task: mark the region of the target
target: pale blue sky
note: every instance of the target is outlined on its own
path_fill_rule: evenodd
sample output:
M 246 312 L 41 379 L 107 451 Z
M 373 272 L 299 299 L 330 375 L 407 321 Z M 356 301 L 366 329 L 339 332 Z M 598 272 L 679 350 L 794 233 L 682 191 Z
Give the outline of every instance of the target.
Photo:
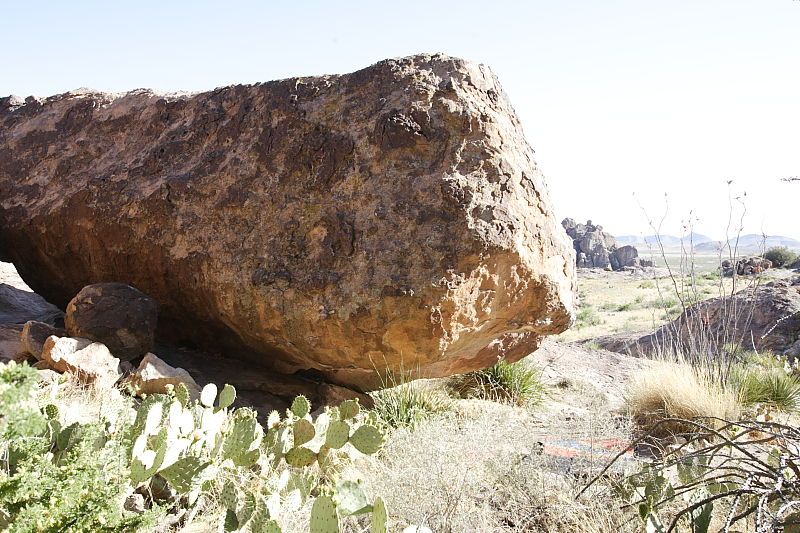
M 734 179 L 735 190 L 748 192 L 748 231 L 800 237 L 800 185 L 780 182 L 780 177 L 800 175 L 800 0 L 648 1 L 446 1 L 360 2 L 351 1 L 213 2 L 196 1 L 75 2 L 4 2 L 0 5 L 2 64 L 0 68 L 0 95 L 44 96 L 84 86 L 113 92 L 148 86 L 161 90 L 201 90 L 234 83 L 249 83 L 299 75 L 349 72 L 387 57 L 439 51 L 489 64 L 502 82 L 523 123 L 528 138 L 547 177 L 558 215 L 592 219 L 616 233 L 646 232 L 646 223 L 633 195 L 655 215 L 660 214 L 665 192 L 669 195 L 672 215 L 664 232 L 679 233 L 679 219 L 694 208 L 701 219 L 697 230 L 719 236 L 727 218 L 726 179 Z

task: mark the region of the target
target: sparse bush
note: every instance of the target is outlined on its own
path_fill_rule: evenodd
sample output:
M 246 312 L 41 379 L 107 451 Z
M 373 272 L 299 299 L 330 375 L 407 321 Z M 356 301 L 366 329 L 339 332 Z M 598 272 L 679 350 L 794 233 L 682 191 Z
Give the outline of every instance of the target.
M 592 306 L 588 305 L 581 305 L 576 315 L 576 320 L 573 327 L 578 330 L 585 328 L 594 326 L 602 323 L 600 316 Z
M 798 259 L 798 255 L 794 252 L 786 247 L 772 247 L 763 254 L 764 258 L 772 262 L 773 266 L 778 267 L 785 267 L 790 265 Z
M 618 487 L 619 495 L 632 507 L 638 509 L 645 530 L 657 532 L 688 531 L 703 533 L 711 531 L 755 531 L 762 532 L 795 531 L 800 519 L 800 485 L 797 474 L 800 463 L 800 431 L 791 425 L 765 421 L 687 420 L 671 420 L 663 423 L 677 423 L 690 428 L 691 437 L 682 444 L 663 451 L 656 459 L 625 479 Z M 614 460 L 586 486 L 591 487 L 604 476 Z M 636 445 L 652 435 L 645 435 L 631 445 Z
M 667 361 L 654 361 L 651 366 L 632 378 L 626 397 L 627 407 L 632 417 L 640 428 L 647 429 L 666 419 L 693 419 L 699 417 L 715 417 L 727 419 L 738 419 L 740 408 L 736 393 L 718 382 L 712 377 L 713 372 L 700 368 L 696 368 L 687 363 Z M 681 433 L 687 430 L 685 426 L 664 424 L 659 427 L 665 433 L 661 436 Z
M 543 399 L 544 389 L 538 369 L 523 362 L 510 363 L 500 361 L 491 367 L 451 378 L 451 386 L 457 395 L 463 398 L 474 398 L 511 403 L 519 406 L 539 403 Z

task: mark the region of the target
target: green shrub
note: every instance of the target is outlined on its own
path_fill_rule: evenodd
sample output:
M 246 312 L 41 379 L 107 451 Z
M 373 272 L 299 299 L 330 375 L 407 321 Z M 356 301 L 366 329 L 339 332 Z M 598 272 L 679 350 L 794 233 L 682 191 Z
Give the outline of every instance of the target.
M 454 376 L 451 380 L 451 386 L 458 395 L 463 398 L 476 398 L 494 401 L 507 402 L 517 405 L 533 405 L 539 403 L 543 398 L 545 388 L 541 381 L 539 370 L 522 362 L 510 363 L 500 361 L 491 367 L 458 376 Z
M 764 258 L 772 262 L 774 267 L 783 267 L 788 266 L 795 262 L 798 258 L 796 253 L 786 247 L 772 247 L 764 253 Z
M 786 373 L 782 368 L 770 369 L 753 366 L 736 368 L 731 374 L 731 378 L 743 405 L 765 405 L 786 412 L 797 412 L 800 408 L 800 378 Z
M 579 330 L 585 328 L 601 324 L 602 321 L 599 315 L 591 305 L 581 305 L 577 313 L 574 328 Z
M 37 371 L 26 364 L 18 365 L 12 362 L 0 367 L 0 439 L 2 450 L 0 461 L 0 529 L 11 532 L 42 532 L 73 531 L 77 532 L 112 531 L 124 532 L 150 529 L 163 514 L 157 505 L 140 515 L 124 511 L 122 505 L 125 495 L 130 492 L 123 432 L 114 432 L 105 420 L 83 425 L 74 424 L 62 428 L 57 407 L 50 405 L 40 408 L 35 394 L 38 380 Z

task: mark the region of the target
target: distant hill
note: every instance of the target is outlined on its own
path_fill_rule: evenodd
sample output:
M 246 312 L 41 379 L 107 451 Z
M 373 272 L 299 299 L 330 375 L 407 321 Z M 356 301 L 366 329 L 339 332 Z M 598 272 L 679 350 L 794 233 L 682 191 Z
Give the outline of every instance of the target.
M 697 233 L 692 233 L 682 237 L 678 237 L 670 235 L 660 235 L 660 239 L 663 246 L 671 248 L 680 246 L 682 240 L 687 247 L 691 242 L 695 247 L 699 244 L 712 242 L 711 237 Z M 646 246 L 649 244 L 653 246 L 657 246 L 658 240 L 656 235 L 624 235 L 615 237 L 618 246 L 629 245 L 640 246 Z
M 728 243 L 731 249 L 735 247 L 740 253 L 755 253 L 766 250 L 773 247 L 783 246 L 793 250 L 800 251 L 800 241 L 789 237 L 781 236 L 766 236 L 759 234 L 748 234 L 740 236 L 738 239 L 731 239 Z M 696 252 L 703 252 L 716 253 L 723 247 L 723 243 L 719 241 L 712 241 L 703 243 L 694 247 Z

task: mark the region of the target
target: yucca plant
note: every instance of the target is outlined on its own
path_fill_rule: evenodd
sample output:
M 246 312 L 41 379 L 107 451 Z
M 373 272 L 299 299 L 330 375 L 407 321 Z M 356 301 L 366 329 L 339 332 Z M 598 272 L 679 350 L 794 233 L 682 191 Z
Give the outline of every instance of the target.
M 451 399 L 441 390 L 429 386 L 425 383 L 410 381 L 408 377 L 403 374 L 396 375 L 392 374 L 385 379 L 386 388 L 371 393 L 374 403 L 373 411 L 376 415 L 378 420 L 384 427 L 393 428 L 403 427 L 413 429 L 422 421 L 436 414 L 448 411 L 451 407 Z
M 540 372 L 534 367 L 522 362 L 511 363 L 501 360 L 494 365 L 486 369 L 475 371 L 452 378 L 451 385 L 455 392 L 462 398 L 474 398 L 511 403 L 519 406 L 537 404 L 543 400 L 545 388 L 541 381 Z

